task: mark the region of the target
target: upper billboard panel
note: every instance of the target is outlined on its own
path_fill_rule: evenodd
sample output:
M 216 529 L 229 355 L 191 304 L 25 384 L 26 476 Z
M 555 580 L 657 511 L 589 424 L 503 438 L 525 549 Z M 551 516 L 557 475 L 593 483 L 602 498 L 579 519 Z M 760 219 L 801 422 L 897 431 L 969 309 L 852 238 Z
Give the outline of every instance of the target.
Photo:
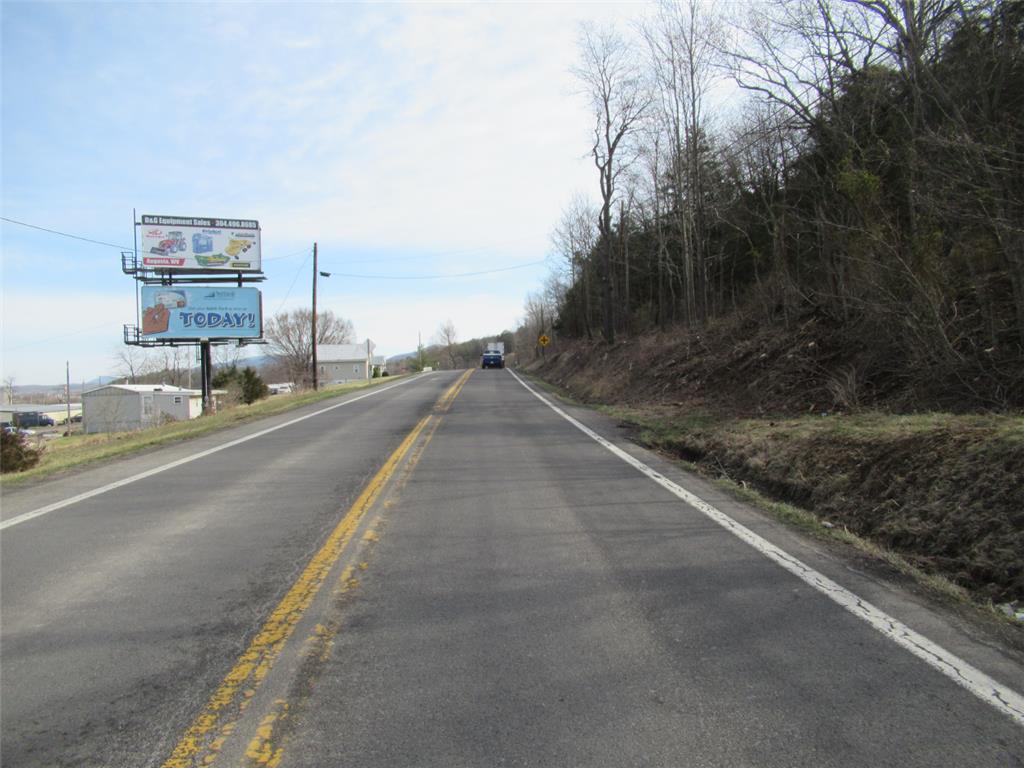
M 143 215 L 141 219 L 141 262 L 144 267 L 156 270 L 208 270 L 242 272 L 261 271 L 260 234 L 258 221 L 250 220 Z

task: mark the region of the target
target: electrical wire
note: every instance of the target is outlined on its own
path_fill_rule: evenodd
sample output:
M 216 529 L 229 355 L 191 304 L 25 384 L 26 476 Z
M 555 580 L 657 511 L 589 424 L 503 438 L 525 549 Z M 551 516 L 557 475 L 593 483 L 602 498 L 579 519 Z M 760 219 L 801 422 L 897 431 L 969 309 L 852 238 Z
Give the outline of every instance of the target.
M 41 231 L 95 244 L 116 248 L 125 251 L 133 251 L 133 246 L 119 245 L 103 241 L 96 240 L 52 229 L 47 228 L 0 216 L 0 220 L 10 223 Z
M 134 246 L 121 245 L 93 239 L 57 230 L 36 225 L 6 217 L 0 216 L 0 220 L 13 224 L 73 239 L 118 249 L 124 251 L 134 251 Z M 262 262 L 282 260 L 292 258 L 307 252 L 306 248 L 283 256 L 264 257 L 260 258 Z
M 261 262 L 278 261 L 292 258 L 308 253 L 308 247 L 307 247 L 293 253 L 281 256 L 265 257 L 261 258 Z
M 485 275 L 521 269 L 546 263 L 546 259 L 506 267 L 472 272 L 429 275 L 409 275 L 405 276 L 356 274 L 344 273 L 332 271 L 330 275 L 334 276 L 361 279 L 400 280 L 427 280 L 457 278 Z
M 292 290 L 293 289 L 298 278 L 312 257 L 312 249 L 309 248 L 307 258 L 300 265 L 294 276 L 289 288 L 274 314 L 276 315 L 280 313 Z

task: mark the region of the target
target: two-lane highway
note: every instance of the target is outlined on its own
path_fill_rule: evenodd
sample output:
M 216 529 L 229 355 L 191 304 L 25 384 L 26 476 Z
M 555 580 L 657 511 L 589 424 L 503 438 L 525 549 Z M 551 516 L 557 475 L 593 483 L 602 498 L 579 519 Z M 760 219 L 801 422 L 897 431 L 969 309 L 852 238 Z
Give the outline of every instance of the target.
M 1019 766 L 1024 764 L 1024 671 L 1020 657 L 975 639 L 946 617 L 727 497 L 715 487 L 622 440 L 611 422 L 586 410 L 557 405 L 506 370 L 435 374 L 261 435 L 270 422 L 116 464 L 66 480 L 72 495 L 248 435 L 260 436 L 5 529 L 2 535 L 3 759 L 13 765 L 513 766 Z M 28 491 L 4 497 L 6 522 L 29 510 Z M 61 495 L 52 484 L 33 490 L 48 505 Z

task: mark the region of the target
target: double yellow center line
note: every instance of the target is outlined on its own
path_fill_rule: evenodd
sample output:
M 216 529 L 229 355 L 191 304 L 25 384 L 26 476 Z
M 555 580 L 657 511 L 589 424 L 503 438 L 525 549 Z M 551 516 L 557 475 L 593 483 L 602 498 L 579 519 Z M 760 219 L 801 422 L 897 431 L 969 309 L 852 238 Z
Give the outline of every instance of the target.
M 447 412 L 450 408 L 455 399 L 475 369 L 468 369 L 440 399 L 435 407 L 435 412 L 442 413 Z
M 447 412 L 474 369 L 469 369 L 445 392 L 435 405 L 433 413 L 423 418 L 404 439 L 356 500 L 273 612 L 176 745 L 170 756 L 163 764 L 163 768 L 189 768 L 211 765 L 235 727 L 246 707 L 282 650 L 307 609 L 350 541 L 367 513 L 377 501 L 406 455 L 435 415 Z

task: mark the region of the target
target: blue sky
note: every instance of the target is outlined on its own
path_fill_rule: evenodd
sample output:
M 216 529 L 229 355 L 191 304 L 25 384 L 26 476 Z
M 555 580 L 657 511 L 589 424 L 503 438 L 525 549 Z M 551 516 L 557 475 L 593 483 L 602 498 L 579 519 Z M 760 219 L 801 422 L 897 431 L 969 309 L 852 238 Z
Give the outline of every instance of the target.
M 593 121 L 570 73 L 580 20 L 625 20 L 642 13 L 642 5 L 572 4 L 457 5 L 35 3 L 2 3 L 2 33 L 2 216 L 116 245 L 132 245 L 132 213 L 251 218 L 262 228 L 265 315 L 309 304 L 312 241 L 319 241 L 320 268 L 337 274 L 320 282 L 319 305 L 353 321 L 359 340 L 370 336 L 384 355 L 408 351 L 450 317 L 463 339 L 515 327 L 527 291 L 538 289 L 548 269 L 543 264 L 472 278 L 418 280 L 341 277 L 340 273 L 405 277 L 498 269 L 545 259 L 551 250 L 549 234 L 573 193 L 596 191 L 595 171 L 586 154 Z M 3 375 L 18 384 L 62 382 L 67 359 L 75 381 L 115 371 L 123 324 L 135 322 L 134 282 L 120 271 L 120 250 L 2 222 Z

